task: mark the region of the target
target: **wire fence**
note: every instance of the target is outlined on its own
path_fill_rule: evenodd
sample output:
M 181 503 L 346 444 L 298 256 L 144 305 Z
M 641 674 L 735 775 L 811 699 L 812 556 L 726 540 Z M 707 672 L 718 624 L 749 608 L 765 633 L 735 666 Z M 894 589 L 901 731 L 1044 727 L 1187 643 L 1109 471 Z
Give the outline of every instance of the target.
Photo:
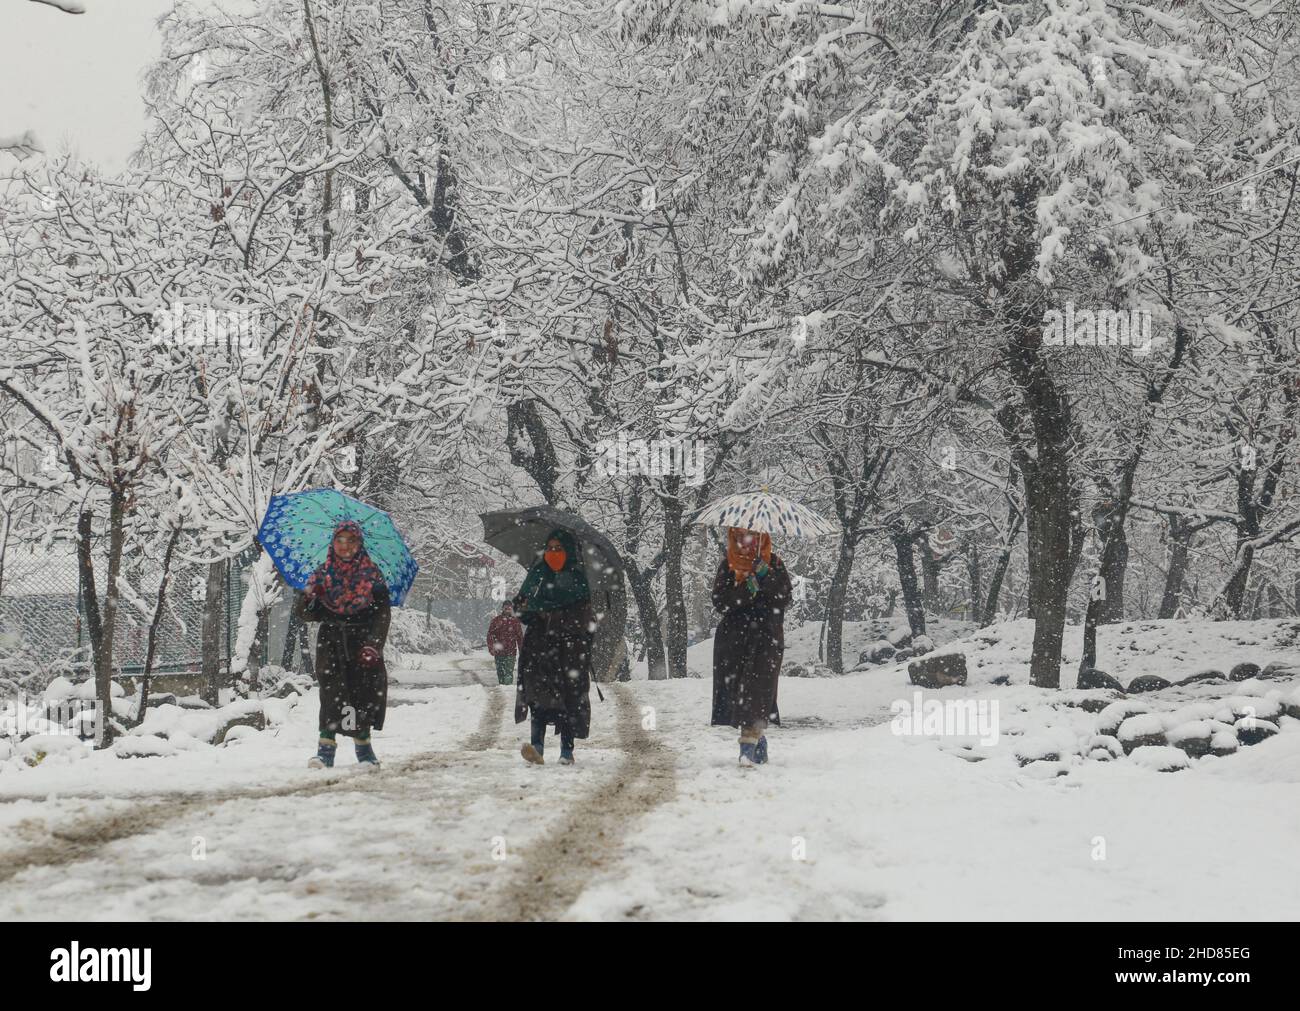
M 90 673 L 91 647 L 84 595 L 73 551 L 10 545 L 0 554 L 0 666 L 13 674 L 60 667 L 72 675 Z M 153 671 L 160 674 L 202 671 L 203 630 L 208 574 L 207 564 L 184 564 L 172 567 L 156 636 Z M 149 628 L 158 599 L 159 573 L 129 558 L 124 560 L 122 576 L 128 589 L 120 595 L 113 642 L 115 676 L 128 677 L 142 673 L 148 647 Z M 224 561 L 214 610 L 219 625 L 216 638 L 220 669 L 228 671 L 237 630 L 238 617 L 248 578 L 243 558 Z M 96 575 L 103 607 L 103 564 L 97 558 Z

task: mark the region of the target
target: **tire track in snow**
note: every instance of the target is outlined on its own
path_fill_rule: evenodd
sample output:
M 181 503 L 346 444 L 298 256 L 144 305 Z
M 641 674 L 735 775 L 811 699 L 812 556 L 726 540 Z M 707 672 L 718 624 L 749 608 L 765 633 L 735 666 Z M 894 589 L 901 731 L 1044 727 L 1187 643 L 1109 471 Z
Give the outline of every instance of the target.
M 479 920 L 553 920 L 563 915 L 590 883 L 594 873 L 613 865 L 620 859 L 623 839 L 639 817 L 676 796 L 675 758 L 660 736 L 643 729 L 641 711 L 633 691 L 621 683 L 613 687 L 618 707 L 618 739 L 624 754 L 612 777 L 601 782 L 565 814 L 560 824 L 537 840 L 530 841 L 522 863 L 505 887 L 477 914 L 468 918 Z
M 84 816 L 50 830 L 36 819 L 27 819 L 14 826 L 18 835 L 35 836 L 48 833 L 48 838 L 15 852 L 0 853 L 0 884 L 29 868 L 65 865 L 94 859 L 105 847 L 120 840 L 156 831 L 181 818 L 234 801 L 254 801 L 293 796 L 312 796 L 332 792 L 409 793 L 410 784 L 401 780 L 420 772 L 452 767 L 468 752 L 482 752 L 492 749 L 500 736 L 508 692 L 490 690 L 476 730 L 456 749 L 424 752 L 386 764 L 380 772 L 333 776 L 319 781 L 286 786 L 157 795 L 166 798 L 141 804 L 137 795 L 124 799 L 125 809 Z M 70 799 L 110 799 L 98 794 Z

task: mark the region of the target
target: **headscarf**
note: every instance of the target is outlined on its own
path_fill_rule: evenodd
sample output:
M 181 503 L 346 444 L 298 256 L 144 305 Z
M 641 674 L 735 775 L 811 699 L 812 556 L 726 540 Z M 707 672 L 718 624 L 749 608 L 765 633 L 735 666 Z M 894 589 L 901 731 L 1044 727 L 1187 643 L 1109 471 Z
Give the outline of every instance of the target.
M 567 608 L 590 597 L 590 591 L 577 540 L 568 530 L 556 529 L 548 535 L 547 540 L 556 539 L 562 544 L 566 556 L 563 568 L 554 573 L 544 559 L 538 559 L 529 570 L 519 592 L 525 599 L 522 610 L 549 611 Z
M 728 531 L 727 561 L 735 576 L 738 584 L 745 581 L 752 573 L 756 557 L 761 556 L 764 563 L 770 564 L 772 549 L 770 535 L 729 526 Z M 757 543 L 748 547 L 742 544 L 741 537 L 746 534 L 757 534 Z
M 351 519 L 338 524 L 331 538 L 326 561 L 308 579 L 306 590 L 310 594 L 318 584 L 324 586 L 322 601 L 329 610 L 341 615 L 355 615 L 371 605 L 374 587 L 384 583 L 384 578 L 378 567 L 369 557 L 364 547 L 364 538 L 360 525 Z M 358 539 L 358 549 L 351 559 L 345 560 L 336 555 L 334 539 L 342 531 L 352 532 Z

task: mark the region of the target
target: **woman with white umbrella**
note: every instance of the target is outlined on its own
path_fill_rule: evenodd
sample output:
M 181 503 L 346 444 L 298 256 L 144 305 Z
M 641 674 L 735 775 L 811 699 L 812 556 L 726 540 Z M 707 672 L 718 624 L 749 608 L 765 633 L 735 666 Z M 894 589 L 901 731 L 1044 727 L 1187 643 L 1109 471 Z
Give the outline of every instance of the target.
M 732 496 L 704 508 L 696 516 L 695 523 L 727 525 L 727 551 L 715 575 L 712 598 L 715 609 L 723 613 L 714 640 L 713 699 L 712 723 L 740 729 L 740 765 L 747 768 L 766 763 L 768 755 L 765 731 L 770 722 L 778 725 L 777 688 L 784 649 L 783 616 L 792 599 L 792 583 L 783 561 L 773 551 L 770 530 L 786 531 L 795 536 L 811 536 L 830 531 L 830 524 L 801 506 L 763 491 Z
M 779 724 L 777 688 L 784 648 L 783 631 L 784 612 L 791 600 L 791 580 L 780 557 L 773 554 L 769 534 L 729 527 L 727 553 L 720 563 L 712 593 L 713 605 L 722 615 L 714 640 L 713 697 L 712 723 L 740 729 L 740 765 L 747 767 L 767 762 L 766 728 L 770 722 Z

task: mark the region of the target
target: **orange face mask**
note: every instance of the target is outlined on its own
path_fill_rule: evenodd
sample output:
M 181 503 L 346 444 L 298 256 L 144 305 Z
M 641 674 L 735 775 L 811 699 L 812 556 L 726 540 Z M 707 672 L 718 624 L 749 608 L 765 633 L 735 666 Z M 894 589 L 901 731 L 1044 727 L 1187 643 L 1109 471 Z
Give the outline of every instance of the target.
M 544 558 L 549 567 L 555 572 L 559 572 L 564 565 L 566 560 L 566 552 L 562 549 L 546 550 L 544 553 Z

